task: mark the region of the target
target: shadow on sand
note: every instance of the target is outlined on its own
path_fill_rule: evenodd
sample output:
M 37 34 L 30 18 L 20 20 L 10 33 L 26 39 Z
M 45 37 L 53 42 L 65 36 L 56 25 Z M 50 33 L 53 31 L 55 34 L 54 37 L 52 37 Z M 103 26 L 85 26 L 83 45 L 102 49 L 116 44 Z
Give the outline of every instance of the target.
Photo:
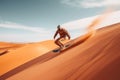
M 1 56 L 9 52 L 7 51 L 9 50 L 6 50 L 2 52 L 1 51 L 0 56 Z

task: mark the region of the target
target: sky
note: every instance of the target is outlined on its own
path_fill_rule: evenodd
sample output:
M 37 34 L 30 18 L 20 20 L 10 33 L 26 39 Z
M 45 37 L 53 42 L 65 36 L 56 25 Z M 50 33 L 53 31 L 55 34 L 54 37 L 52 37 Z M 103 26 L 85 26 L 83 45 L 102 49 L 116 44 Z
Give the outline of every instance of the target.
M 33 42 L 45 40 L 49 39 L 53 39 L 54 34 L 56 30 L 56 26 L 60 24 L 61 25 L 68 22 L 80 19 L 86 18 L 92 16 L 98 15 L 105 11 L 106 8 L 110 7 L 114 7 L 117 9 L 115 10 L 120 10 L 120 0 L 0 0 L 0 41 L 15 42 Z M 77 34 L 76 31 L 73 31 L 74 35 Z M 72 28 L 71 26 L 70 28 Z M 82 31 L 82 28 L 81 29 Z

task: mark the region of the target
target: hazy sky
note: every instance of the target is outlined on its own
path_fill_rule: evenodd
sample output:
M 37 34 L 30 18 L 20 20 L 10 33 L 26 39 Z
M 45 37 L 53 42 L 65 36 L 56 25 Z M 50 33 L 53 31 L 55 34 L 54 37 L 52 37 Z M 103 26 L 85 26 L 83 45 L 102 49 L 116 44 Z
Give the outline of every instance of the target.
M 118 0 L 0 0 L 0 41 L 7 41 L 14 42 L 14 41 L 18 42 L 35 41 L 44 40 L 50 38 L 52 39 L 54 33 L 57 25 L 59 24 L 63 24 L 67 22 L 76 20 L 99 14 L 103 12 L 106 7 L 116 5 L 120 5 L 120 1 Z

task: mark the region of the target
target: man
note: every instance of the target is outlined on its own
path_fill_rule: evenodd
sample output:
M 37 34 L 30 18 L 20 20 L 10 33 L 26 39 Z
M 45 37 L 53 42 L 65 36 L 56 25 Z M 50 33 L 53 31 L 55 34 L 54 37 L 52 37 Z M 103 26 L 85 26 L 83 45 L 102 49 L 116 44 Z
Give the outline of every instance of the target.
M 64 44 L 63 44 L 59 41 L 62 39 L 66 39 L 67 36 L 69 40 L 70 39 L 70 35 L 69 35 L 68 31 L 60 27 L 60 25 L 58 25 L 57 28 L 57 30 L 54 36 L 54 40 L 56 37 L 58 33 L 60 37 L 59 38 L 55 40 L 55 44 L 59 46 L 61 50 L 62 49 L 64 48 Z

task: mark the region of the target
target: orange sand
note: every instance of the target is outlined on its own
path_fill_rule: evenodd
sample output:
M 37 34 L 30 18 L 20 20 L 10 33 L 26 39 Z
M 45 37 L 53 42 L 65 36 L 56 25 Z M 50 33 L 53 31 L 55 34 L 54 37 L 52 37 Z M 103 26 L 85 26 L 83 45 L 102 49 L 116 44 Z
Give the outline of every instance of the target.
M 0 56 L 0 75 L 1 75 L 0 79 L 2 80 L 6 79 L 7 80 L 120 80 L 120 75 L 119 77 L 120 71 L 120 24 L 119 22 L 118 24 L 112 25 L 108 27 L 106 27 L 96 31 L 96 34 L 88 39 L 84 42 L 80 44 L 80 43 L 74 47 L 71 48 L 59 54 L 60 53 L 54 53 L 50 50 L 52 50 L 57 47 L 54 43 L 53 41 L 47 41 L 39 43 L 31 44 L 29 44 L 14 51 Z M 77 42 L 82 40 L 81 37 L 73 40 Z M 85 39 L 84 37 L 90 34 L 87 34 L 84 36 L 82 38 Z

